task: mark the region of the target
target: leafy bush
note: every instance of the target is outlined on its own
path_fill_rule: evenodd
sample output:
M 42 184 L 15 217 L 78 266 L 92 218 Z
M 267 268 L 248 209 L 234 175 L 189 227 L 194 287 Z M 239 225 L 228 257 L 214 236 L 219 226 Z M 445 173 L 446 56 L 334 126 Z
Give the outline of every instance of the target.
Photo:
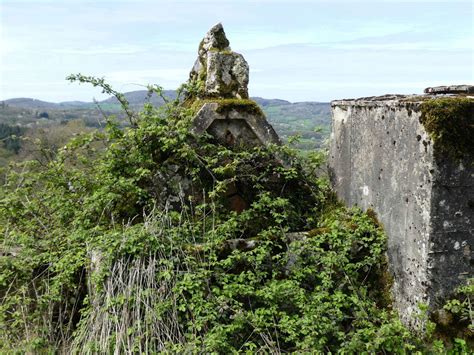
M 19 138 L 24 132 L 24 128 L 17 126 L 12 126 L 4 123 L 0 123 L 0 141 L 4 148 L 15 153 L 18 153 L 21 147 L 20 139 Z
M 197 137 L 190 133 L 191 112 L 177 99 L 158 109 L 147 103 L 138 115 L 126 108 L 132 127 L 122 129 L 109 118 L 105 132 L 94 131 L 74 138 L 47 163 L 27 162 L 8 172 L 0 197 L 0 230 L 2 254 L 0 258 L 0 348 L 2 352 L 174 352 L 283 352 L 290 351 L 349 352 L 401 352 L 443 349 L 443 343 L 421 339 L 403 327 L 390 307 L 385 257 L 385 235 L 372 215 L 339 206 L 324 179 L 314 175 L 323 160 L 321 152 L 302 156 L 286 145 L 238 149 L 214 144 L 211 137 Z M 70 78 L 100 86 L 110 93 L 116 93 L 101 80 L 78 75 Z M 160 94 L 160 88 L 154 86 L 150 91 Z M 460 339 L 456 346 L 467 349 Z

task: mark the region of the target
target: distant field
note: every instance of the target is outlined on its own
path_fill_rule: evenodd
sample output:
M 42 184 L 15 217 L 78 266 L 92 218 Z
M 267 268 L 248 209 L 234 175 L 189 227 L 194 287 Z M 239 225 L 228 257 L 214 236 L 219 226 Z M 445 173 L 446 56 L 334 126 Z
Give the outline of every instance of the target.
M 49 132 L 49 136 L 54 136 L 54 130 L 58 131 L 62 135 L 72 132 L 77 133 L 81 126 L 85 128 L 101 128 L 104 124 L 104 115 L 115 115 L 120 122 L 125 126 L 127 122 L 117 101 L 112 98 L 97 103 L 76 101 L 59 103 L 53 103 L 26 98 L 19 98 L 0 102 L 0 124 L 4 124 L 4 129 L 0 133 L 0 166 L 4 166 L 8 161 L 20 159 L 19 149 L 12 150 L 12 139 L 20 144 L 29 136 L 36 136 L 39 129 L 42 133 Z M 303 150 L 313 150 L 321 147 L 329 135 L 331 120 L 329 103 L 309 102 L 303 102 L 291 103 L 284 100 L 254 97 L 254 99 L 260 106 L 283 141 L 287 141 L 290 136 L 298 135 L 300 138 L 297 147 Z M 139 110 L 145 101 L 146 91 L 136 91 L 125 94 L 133 109 Z M 153 96 L 150 101 L 156 105 L 163 105 L 163 99 Z M 165 91 L 165 96 L 175 98 L 175 91 Z M 73 121 L 81 124 L 74 123 L 71 130 L 63 127 Z M 16 126 L 22 127 L 21 131 L 15 130 Z M 18 133 L 12 134 L 13 131 Z
M 325 139 L 329 136 L 331 120 L 330 103 L 304 102 L 299 102 L 301 103 L 273 104 L 262 107 L 268 119 L 282 139 L 286 140 L 291 136 L 297 135 L 301 137 L 298 147 L 307 150 L 315 149 L 321 147 Z

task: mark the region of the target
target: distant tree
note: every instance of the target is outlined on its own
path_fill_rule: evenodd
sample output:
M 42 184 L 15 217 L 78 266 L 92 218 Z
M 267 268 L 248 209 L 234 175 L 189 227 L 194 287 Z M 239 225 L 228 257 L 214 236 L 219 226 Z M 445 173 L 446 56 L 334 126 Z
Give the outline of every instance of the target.
M 39 114 L 39 118 L 44 118 L 49 119 L 49 114 L 46 112 L 42 112 Z
M 73 137 L 91 130 L 90 128 L 85 127 L 84 122 L 77 120 L 69 121 L 65 124 L 56 125 L 49 125 L 46 127 L 32 128 L 27 131 L 23 140 L 22 143 L 19 160 L 35 160 L 43 164 L 53 160 L 56 156 L 58 150 L 62 147 Z
M 2 144 L 4 148 L 16 154 L 20 151 L 21 146 L 21 142 L 19 137 L 24 133 L 25 129 L 19 126 L 11 126 L 7 124 L 0 123 L 0 144 Z

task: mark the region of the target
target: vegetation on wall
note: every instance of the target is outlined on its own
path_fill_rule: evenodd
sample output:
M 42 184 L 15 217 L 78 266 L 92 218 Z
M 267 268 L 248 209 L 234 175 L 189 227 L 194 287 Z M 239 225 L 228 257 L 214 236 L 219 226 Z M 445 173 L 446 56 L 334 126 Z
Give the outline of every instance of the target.
M 27 161 L 6 172 L 0 196 L 0 353 L 51 352 L 79 353 L 140 352 L 151 353 L 159 351 L 213 353 L 295 352 L 396 353 L 420 351 L 443 352 L 447 346 L 454 353 L 468 352 L 466 341 L 459 338 L 454 341 L 435 340 L 432 323 L 427 320 L 427 333 L 420 337 L 404 327 L 390 306 L 385 256 L 386 238 L 373 214 L 345 208 L 337 203 L 325 179 L 314 174 L 323 162 L 323 153 L 317 152 L 302 157 L 289 146 L 269 146 L 243 150 L 214 144 L 208 136 L 194 136 L 190 130 L 192 110 L 182 106 L 178 98 L 159 108 L 146 104 L 140 112 L 131 114 L 132 126 L 123 129 L 110 117 L 104 131 L 92 131 L 75 137 L 46 161 Z M 473 320 L 468 310 L 472 289 L 446 309 L 460 315 L 461 326 Z M 94 78 L 73 75 L 70 80 L 103 84 Z M 152 91 L 160 95 L 160 87 L 151 87 Z
M 438 98 L 425 101 L 421 103 L 421 110 L 422 114 L 420 120 L 431 137 L 437 143 L 436 147 L 441 154 L 448 154 L 455 158 L 461 158 L 465 155 L 470 156 L 474 155 L 474 115 L 474 99 L 462 97 L 449 97 L 445 98 Z

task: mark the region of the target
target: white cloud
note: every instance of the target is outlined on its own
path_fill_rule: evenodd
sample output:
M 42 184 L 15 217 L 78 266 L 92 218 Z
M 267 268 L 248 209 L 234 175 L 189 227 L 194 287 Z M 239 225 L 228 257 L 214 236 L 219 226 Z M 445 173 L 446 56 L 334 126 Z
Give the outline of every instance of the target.
M 118 46 L 99 46 L 87 48 L 68 48 L 54 49 L 53 52 L 58 54 L 91 55 L 100 55 L 131 54 L 135 54 L 146 51 L 148 48 L 132 45 L 122 45 Z
M 27 96 L 53 100 L 90 99 L 94 90 L 88 86 L 68 85 L 63 79 L 70 72 L 80 72 L 106 78 L 118 91 L 142 89 L 133 84 L 157 83 L 170 90 L 185 81 L 195 58 L 198 44 L 207 29 L 216 22 L 223 21 L 233 49 L 245 56 L 251 68 L 251 90 L 253 95 L 278 97 L 297 100 L 330 98 L 412 90 L 411 88 L 438 85 L 433 79 L 449 84 L 464 82 L 474 78 L 472 66 L 472 9 L 468 1 L 444 0 L 285 0 L 189 0 L 109 0 L 0 0 L 0 63 L 0 97 Z M 49 83 L 57 79 L 57 86 Z
M 202 4 L 231 4 L 240 5 L 245 3 L 254 4 L 293 4 L 336 3 L 360 3 L 360 0 L 180 0 L 179 3 L 183 5 Z M 472 0 L 365 0 L 364 2 L 369 4 L 398 3 L 455 3 L 470 3 Z M 125 4 L 135 3 L 146 4 L 151 4 L 156 3 L 156 0 L 138 0 L 134 1 L 130 0 L 96 0 L 95 3 L 110 4 L 114 4 L 118 3 Z M 83 3 L 83 0 L 35 0 L 34 3 L 47 4 L 52 4 L 56 3 L 67 4 L 76 4 Z M 7 3 L 9 2 L 20 3 L 32 3 L 32 0 L 3 0 Z M 176 0 L 161 0 L 161 4 L 173 4 L 177 2 Z
M 2 30 L 2 26 L 0 24 L 0 45 L 1 51 L 0 58 L 1 58 L 7 55 L 17 52 L 21 49 L 21 43 L 18 42 L 6 37 Z
M 169 68 L 167 69 L 136 70 L 126 70 L 109 72 L 104 74 L 104 77 L 108 80 L 121 83 L 136 83 L 145 84 L 153 82 L 156 82 L 161 85 L 178 85 L 188 79 L 189 68 Z
M 412 43 L 408 42 L 401 42 L 397 43 L 380 43 L 376 44 L 366 43 L 337 43 L 331 44 L 326 47 L 336 49 L 347 49 L 345 50 L 354 49 L 379 50 L 398 51 L 415 51 L 424 50 L 428 51 L 459 50 L 463 50 L 470 49 L 470 47 L 466 47 L 464 43 L 460 42 L 447 44 L 424 42 L 416 42 Z M 319 47 L 325 47 L 324 45 Z

